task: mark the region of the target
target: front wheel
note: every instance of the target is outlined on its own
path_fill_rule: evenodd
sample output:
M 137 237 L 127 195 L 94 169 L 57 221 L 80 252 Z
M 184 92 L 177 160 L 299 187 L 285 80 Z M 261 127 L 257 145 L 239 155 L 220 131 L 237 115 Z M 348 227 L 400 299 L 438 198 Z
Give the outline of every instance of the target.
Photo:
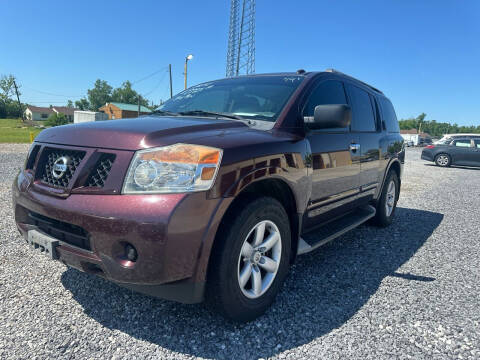
M 264 197 L 239 203 L 224 221 L 211 256 L 211 264 L 207 281 L 207 300 L 210 305 L 225 316 L 236 321 L 243 322 L 252 320 L 263 314 L 274 300 L 281 287 L 288 272 L 291 246 L 289 219 L 281 203 L 272 198 Z

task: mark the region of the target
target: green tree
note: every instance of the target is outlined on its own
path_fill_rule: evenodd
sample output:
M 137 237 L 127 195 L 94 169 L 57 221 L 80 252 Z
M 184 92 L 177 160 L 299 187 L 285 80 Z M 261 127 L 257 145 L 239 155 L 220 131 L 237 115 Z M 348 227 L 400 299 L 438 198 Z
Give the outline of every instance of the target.
M 79 100 L 75 101 L 75 107 L 81 110 L 89 110 L 90 106 L 90 104 L 86 98 L 82 98 Z
M 93 111 L 98 111 L 98 109 L 106 103 L 111 101 L 112 95 L 112 88 L 107 82 L 103 80 L 97 79 L 94 85 L 94 88 L 88 90 L 88 95 L 89 109 Z
M 128 80 L 123 83 L 121 87 L 114 89 L 111 98 L 111 102 L 119 102 L 129 104 L 138 104 L 138 99 L 140 96 L 140 104 L 148 107 L 148 100 L 145 99 L 139 94 L 134 90 L 132 88 L 132 84 Z
M 46 126 L 51 126 L 51 127 L 63 125 L 68 124 L 69 122 L 65 114 L 61 113 L 57 113 L 55 112 L 49 116 L 45 123 Z
M 74 106 L 72 100 L 68 100 L 66 107 L 71 108 L 75 107 Z
M 421 132 L 422 132 L 422 126 L 424 122 L 424 120 L 426 116 L 426 114 L 425 113 L 421 113 L 419 116 L 418 115 L 416 119 L 418 126 L 418 131 Z
M 15 78 L 12 74 L 8 75 L 9 76 L 3 75 L 0 79 L 0 101 L 7 102 L 8 100 L 12 100 L 12 99 L 15 94 L 15 90 L 14 86 Z M 20 91 L 19 94 L 20 96 Z
M 15 76 L 11 75 L 2 75 L 0 78 L 0 117 L 21 117 L 25 109 L 25 104 L 19 104 L 16 98 L 15 89 L 14 82 L 15 84 Z M 20 88 L 17 83 L 18 89 Z M 20 91 L 17 92 L 21 95 Z

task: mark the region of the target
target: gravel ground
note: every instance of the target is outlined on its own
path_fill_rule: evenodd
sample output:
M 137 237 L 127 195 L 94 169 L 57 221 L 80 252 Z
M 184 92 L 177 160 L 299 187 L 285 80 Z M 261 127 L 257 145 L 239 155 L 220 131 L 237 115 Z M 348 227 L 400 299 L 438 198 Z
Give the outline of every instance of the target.
M 299 258 L 274 306 L 257 321 L 244 325 L 233 325 L 199 305 L 183 305 L 146 297 L 118 287 L 102 279 L 73 270 L 30 250 L 15 229 L 12 215 L 10 186 L 17 170 L 22 165 L 27 149 L 26 145 L 0 145 L 0 347 L 0 359 L 41 358 L 167 358 L 184 359 L 197 357 L 246 359 L 261 358 L 317 358 L 340 359 L 417 358 L 440 359 L 453 358 L 480 359 L 480 253 L 478 244 L 480 196 L 480 170 L 465 168 L 437 168 L 420 160 L 420 149 L 408 149 L 401 197 L 394 224 L 385 230 L 363 225 L 313 253 Z

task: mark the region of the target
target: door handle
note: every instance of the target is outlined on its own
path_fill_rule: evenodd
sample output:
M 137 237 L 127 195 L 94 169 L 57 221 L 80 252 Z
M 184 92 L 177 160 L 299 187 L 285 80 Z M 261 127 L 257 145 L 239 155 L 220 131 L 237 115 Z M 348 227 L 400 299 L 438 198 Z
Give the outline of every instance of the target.
M 360 150 L 360 144 L 353 143 L 351 144 L 350 145 L 350 151 L 355 152 L 359 150 Z

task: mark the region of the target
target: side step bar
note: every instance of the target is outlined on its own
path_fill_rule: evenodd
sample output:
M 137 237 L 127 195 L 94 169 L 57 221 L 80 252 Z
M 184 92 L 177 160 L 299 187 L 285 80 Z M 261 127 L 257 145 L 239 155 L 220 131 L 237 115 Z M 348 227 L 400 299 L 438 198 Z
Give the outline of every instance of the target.
M 307 234 L 304 239 L 300 237 L 298 244 L 297 254 L 299 255 L 307 253 L 312 251 L 334 239 L 357 227 L 376 215 L 376 209 L 372 206 L 368 205 L 359 208 L 349 214 L 328 223 L 318 229 Z

